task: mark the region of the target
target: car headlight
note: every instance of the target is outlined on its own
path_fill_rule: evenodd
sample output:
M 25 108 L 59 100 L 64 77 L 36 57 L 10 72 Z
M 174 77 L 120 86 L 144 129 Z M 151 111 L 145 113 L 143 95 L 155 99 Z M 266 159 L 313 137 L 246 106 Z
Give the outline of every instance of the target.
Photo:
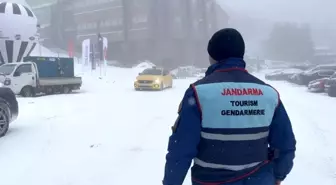
M 158 83 L 160 83 L 160 81 L 161 80 L 157 79 L 153 82 Z

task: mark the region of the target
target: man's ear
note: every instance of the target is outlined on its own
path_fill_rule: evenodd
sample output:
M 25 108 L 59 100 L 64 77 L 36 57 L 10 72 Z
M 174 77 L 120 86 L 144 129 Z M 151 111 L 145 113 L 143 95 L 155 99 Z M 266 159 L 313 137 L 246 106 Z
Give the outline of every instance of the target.
M 171 128 L 173 133 L 175 133 L 179 124 L 180 117 L 180 113 L 182 109 L 182 101 L 181 101 L 178 107 L 178 112 L 177 110 L 178 116 L 174 124 Z
M 178 107 L 178 109 L 177 113 L 179 114 L 181 112 L 182 106 L 182 101 L 181 101 Z
M 215 60 L 209 55 L 209 59 L 210 65 L 212 65 L 218 62 Z
M 179 114 L 174 124 L 171 128 L 173 133 L 176 133 L 177 129 L 179 125 L 180 117 L 180 116 Z

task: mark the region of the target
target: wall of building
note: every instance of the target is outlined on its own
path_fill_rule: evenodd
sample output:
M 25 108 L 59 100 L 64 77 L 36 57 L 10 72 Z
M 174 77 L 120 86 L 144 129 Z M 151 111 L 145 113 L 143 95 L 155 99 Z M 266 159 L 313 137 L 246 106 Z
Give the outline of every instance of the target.
M 159 62 L 166 61 L 175 61 L 171 63 L 178 63 L 195 64 L 197 60 L 207 60 L 205 46 L 212 33 L 218 29 L 218 16 L 224 23 L 227 16 L 218 10 L 218 6 L 214 0 L 209 1 L 201 0 L 189 0 L 187 1 L 175 0 L 97 0 L 60 0 L 55 3 L 50 3 L 51 6 L 35 9 L 39 11 L 37 17 L 42 17 L 44 11 L 48 16 L 41 18 L 41 22 L 45 25 L 51 24 L 41 30 L 42 37 L 49 38 L 53 38 L 51 42 L 48 42 L 66 49 L 67 43 L 74 42 L 79 53 L 80 51 L 81 42 L 85 39 L 97 39 L 98 32 L 103 36 L 108 38 L 109 44 L 108 58 L 111 59 L 129 62 L 135 61 L 141 59 L 148 59 Z

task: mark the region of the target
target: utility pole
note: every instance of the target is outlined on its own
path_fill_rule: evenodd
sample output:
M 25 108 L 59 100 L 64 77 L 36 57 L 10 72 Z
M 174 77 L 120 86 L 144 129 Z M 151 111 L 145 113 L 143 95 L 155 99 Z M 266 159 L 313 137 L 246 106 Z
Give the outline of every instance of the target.
M 129 60 L 129 34 L 130 26 L 132 19 L 132 17 L 130 9 L 130 5 L 132 0 L 122 0 L 123 12 L 123 31 L 124 41 L 122 45 L 123 51 L 123 58 L 127 63 L 131 62 Z
M 212 12 L 212 16 L 211 17 L 212 22 L 211 25 L 212 25 L 211 29 L 212 27 L 211 31 L 214 32 L 218 30 L 219 29 L 218 26 L 218 19 L 217 14 L 218 16 L 217 10 L 217 6 L 219 6 L 216 1 L 212 0 L 211 1 L 210 13 L 211 12 Z
M 200 0 L 202 11 L 201 9 L 202 15 L 202 21 L 203 25 L 204 37 L 203 37 L 204 39 L 208 37 L 209 33 L 208 32 L 208 25 L 209 27 L 208 23 L 207 10 L 207 5 L 206 0 Z
M 126 41 L 126 43 L 129 39 L 129 33 L 128 35 L 129 31 L 130 18 L 129 3 L 130 5 L 129 1 L 131 0 L 122 0 L 123 12 L 123 23 L 124 41 Z
M 195 39 L 193 39 L 194 37 L 194 32 L 193 34 L 194 28 L 193 30 L 194 19 L 191 14 L 191 8 L 192 6 L 191 1 L 187 0 L 189 1 L 184 1 L 183 7 L 184 6 L 186 11 L 185 28 L 186 50 L 186 61 L 190 61 L 191 63 L 191 65 L 195 66 L 195 56 L 194 58 L 195 53 L 196 52 L 194 52 L 196 48 L 194 42 Z

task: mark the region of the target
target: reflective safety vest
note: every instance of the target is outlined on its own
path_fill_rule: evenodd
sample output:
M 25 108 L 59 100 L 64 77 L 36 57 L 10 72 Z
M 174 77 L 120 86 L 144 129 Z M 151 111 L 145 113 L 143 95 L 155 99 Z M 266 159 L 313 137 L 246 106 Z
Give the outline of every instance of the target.
M 193 178 L 203 181 L 221 181 L 237 177 L 243 175 L 252 171 L 268 160 L 268 141 L 269 127 L 272 121 L 275 110 L 279 102 L 279 96 L 276 90 L 270 86 L 258 80 L 247 73 L 245 73 L 247 79 L 236 82 L 228 82 L 224 80 L 219 81 L 213 76 L 213 80 L 209 79 L 202 82 L 196 83 L 193 87 L 198 100 L 199 107 L 202 114 L 202 129 L 198 155 L 194 160 L 194 165 L 192 168 L 192 174 Z M 219 79 L 227 79 L 223 77 Z M 248 80 L 250 76 L 252 80 Z

